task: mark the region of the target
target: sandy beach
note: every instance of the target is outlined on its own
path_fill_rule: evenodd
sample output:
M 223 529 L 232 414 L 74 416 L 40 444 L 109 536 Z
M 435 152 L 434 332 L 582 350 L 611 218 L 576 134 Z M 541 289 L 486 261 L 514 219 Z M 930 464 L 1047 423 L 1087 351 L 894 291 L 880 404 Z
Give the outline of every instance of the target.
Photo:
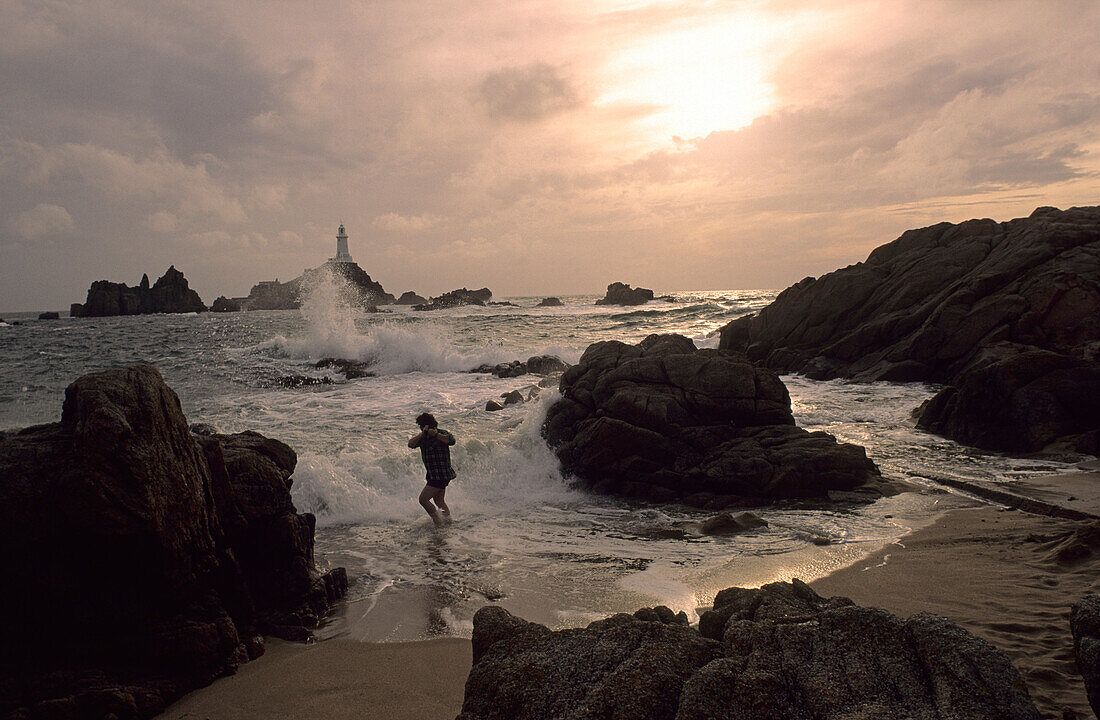
M 1076 671 L 1068 620 L 1071 604 L 1100 585 L 1097 550 L 1074 533 L 1085 524 L 976 503 L 950 511 L 929 527 L 917 531 L 857 563 L 812 583 L 820 595 L 845 595 L 860 604 L 882 607 L 904 617 L 922 611 L 945 615 L 1006 651 L 1020 670 L 1043 717 L 1061 718 L 1067 708 L 1083 719 L 1092 716 L 1082 681 Z M 241 668 L 238 673 L 186 697 L 160 716 L 164 720 L 243 720 L 247 718 L 376 718 L 432 720 L 453 718 L 460 710 L 472 653 L 468 639 L 449 639 L 379 644 L 336 639 L 305 646 L 270 640 L 265 656 Z M 1097 509 L 1087 492 L 1096 474 L 1082 473 L 1036 483 L 1036 491 L 1091 513 Z M 1073 493 L 1059 492 L 1057 486 L 1074 488 Z

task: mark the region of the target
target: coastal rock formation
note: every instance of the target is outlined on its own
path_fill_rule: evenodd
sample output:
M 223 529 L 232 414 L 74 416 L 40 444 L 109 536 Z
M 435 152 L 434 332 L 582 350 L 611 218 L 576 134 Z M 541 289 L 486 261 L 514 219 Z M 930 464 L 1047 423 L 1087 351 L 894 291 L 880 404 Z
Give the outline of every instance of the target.
M 562 301 L 557 297 L 546 297 L 541 300 L 537 305 L 539 307 L 557 307 L 563 305 Z
M 895 241 L 874 250 L 864 262 L 791 286 L 758 314 L 738 319 L 722 328 L 720 348 L 745 351 L 751 360 L 781 372 L 798 372 L 817 379 L 845 377 L 861 380 L 925 381 L 951 385 L 921 412 L 920 425 L 963 442 L 993 449 L 1032 451 L 1059 439 L 1086 450 L 1099 444 L 1100 414 L 1094 410 L 1100 400 L 1100 207 L 1066 209 L 1039 208 L 1029 217 L 1002 223 L 980 219 L 908 231 Z
M 85 375 L 67 388 L 60 422 L 0 434 L 0 534 L 5 552 L 0 555 L 0 572 L 6 587 L 19 590 L 0 594 L 0 617 L 6 648 L 0 659 L 5 680 L 0 699 L 0 717 L 149 718 L 182 694 L 229 672 L 263 650 L 252 638 L 259 632 L 302 638 L 347 586 L 342 568 L 321 576 L 313 565 L 313 517 L 295 513 L 289 497 L 289 477 L 297 459 L 289 447 L 251 432 L 233 436 L 192 436 L 177 397 L 153 367 L 142 366 Z
M 543 355 L 539 356 L 533 356 L 524 361 L 515 360 L 508 363 L 499 363 L 495 365 L 483 364 L 470 372 L 492 374 L 497 377 L 504 378 L 518 377 L 530 373 L 544 376 L 562 372 L 570 366 L 559 357 L 551 355 Z
M 302 275 L 283 284 L 277 280 L 260 282 L 251 289 L 245 305 L 247 310 L 300 309 L 303 293 L 319 284 L 335 280 L 344 284 L 353 295 L 350 299 L 354 304 L 369 311 L 376 310 L 377 305 L 393 304 L 395 300 L 393 295 L 385 291 L 382 285 L 374 280 L 357 263 L 342 261 L 329 261 L 318 267 L 304 271 Z
M 90 287 L 84 304 L 72 303 L 69 314 L 73 317 L 95 317 L 165 313 L 203 312 L 207 310 L 197 293 L 189 288 L 187 280 L 181 272 L 172 266 L 150 287 L 148 276 L 144 274 L 138 287 L 129 287 L 121 283 L 114 283 L 104 280 L 94 282 Z
M 49 311 L 38 314 L 38 320 L 58 320 L 60 317 L 58 312 L 54 311 Z
M 446 293 L 440 296 L 431 297 L 430 302 L 414 305 L 412 310 L 421 311 L 437 310 L 465 305 L 474 305 L 483 306 L 492 298 L 492 292 L 487 288 L 472 291 L 465 288 L 460 288 Z
M 903 620 L 881 609 L 858 607 L 845 598 L 824 599 L 797 579 L 791 583 L 774 583 L 755 590 L 730 588 L 719 593 L 695 630 L 663 607 L 616 615 L 583 628 L 557 631 L 521 619 L 494 605 L 481 609 L 474 617 L 473 660 L 459 720 L 575 720 L 610 717 L 620 720 L 727 720 L 756 718 L 838 720 L 879 720 L 883 718 L 967 718 L 973 720 L 1038 720 L 1039 715 L 1017 671 L 1003 652 L 944 618 L 924 613 Z
M 560 383 L 562 399 L 550 408 L 542 432 L 566 470 L 595 491 L 637 497 L 657 502 L 691 498 L 693 504 L 719 509 L 734 504 L 757 504 L 762 499 L 825 497 L 831 492 L 864 489 L 872 493 L 882 478 L 861 447 L 839 443 L 825 432 L 810 433 L 795 426 L 787 389 L 772 371 L 754 366 L 742 355 L 728 351 L 695 348 L 693 341 L 678 335 L 651 335 L 634 347 L 614 340 L 591 344 L 578 363 L 563 373 Z
M 654 299 L 654 291 L 643 288 L 632 288 L 627 284 L 619 282 L 612 282 L 608 287 L 604 298 L 597 301 L 596 305 L 619 305 L 630 306 L 643 304 Z
M 1078 670 L 1084 680 L 1089 702 L 1095 714 L 1100 718 L 1100 595 L 1090 594 L 1075 604 L 1071 610 L 1070 621 Z
M 242 306 L 237 300 L 228 298 L 224 296 L 219 296 L 214 302 L 210 308 L 212 312 L 238 312 L 242 310 Z
M 428 303 L 427 299 L 412 291 L 406 291 L 396 300 L 395 304 L 400 305 L 414 305 Z

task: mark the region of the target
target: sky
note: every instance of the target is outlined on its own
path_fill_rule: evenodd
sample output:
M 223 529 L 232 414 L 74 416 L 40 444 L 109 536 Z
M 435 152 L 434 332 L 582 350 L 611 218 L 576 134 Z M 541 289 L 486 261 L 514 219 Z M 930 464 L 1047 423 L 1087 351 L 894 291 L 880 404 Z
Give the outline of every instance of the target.
M 288 280 L 334 255 L 337 226 L 345 224 L 354 260 L 390 292 L 434 295 L 459 287 L 489 287 L 497 297 L 599 294 L 614 280 L 657 290 L 780 288 L 858 261 L 908 228 L 985 216 L 1005 220 L 1028 215 L 1037 206 L 1100 205 L 1100 3 L 1095 0 L 696 0 L 468 0 L 457 2 L 390 0 L 192 0 L 188 2 L 5 0 L 0 8 L 0 311 L 67 309 L 99 278 L 135 285 L 146 272 L 153 281 L 174 264 L 208 305 L 219 295 L 242 296 L 259 280 Z

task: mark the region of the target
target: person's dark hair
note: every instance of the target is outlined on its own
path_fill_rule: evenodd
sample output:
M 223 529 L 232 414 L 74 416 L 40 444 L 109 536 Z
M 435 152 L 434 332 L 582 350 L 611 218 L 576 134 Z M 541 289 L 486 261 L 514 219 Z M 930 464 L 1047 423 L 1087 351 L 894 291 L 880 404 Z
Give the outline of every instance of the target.
M 416 424 L 421 427 L 427 426 L 433 428 L 437 427 L 438 423 L 433 415 L 429 413 L 422 413 L 415 420 Z

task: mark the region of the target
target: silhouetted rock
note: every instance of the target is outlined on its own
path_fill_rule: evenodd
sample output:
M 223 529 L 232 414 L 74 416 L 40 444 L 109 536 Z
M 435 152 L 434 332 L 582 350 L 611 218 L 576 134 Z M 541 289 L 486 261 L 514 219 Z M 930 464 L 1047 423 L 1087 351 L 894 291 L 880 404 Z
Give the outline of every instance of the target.
M 439 296 L 432 297 L 428 303 L 413 305 L 413 310 L 422 311 L 436 310 L 466 305 L 474 305 L 483 306 L 492 298 L 492 292 L 487 288 L 472 291 L 462 287 Z
M 542 355 L 529 357 L 525 364 L 528 372 L 543 375 L 547 375 L 559 372 L 563 372 L 570 366 L 558 356 L 548 355 Z
M 304 271 L 301 276 L 284 283 L 277 281 L 263 281 L 253 286 L 246 301 L 245 308 L 249 310 L 299 309 L 305 293 L 318 284 L 335 280 L 343 284 L 349 294 L 346 299 L 352 304 L 370 312 L 377 311 L 377 305 L 394 304 L 395 297 L 388 292 L 355 262 L 329 261 L 318 267 Z
M 698 630 L 685 625 L 666 608 L 643 609 L 634 615 L 619 614 L 580 629 L 553 631 L 489 605 L 474 616 L 473 663 L 467 682 L 460 720 L 574 720 L 613 717 L 617 720 L 800 720 L 881 720 L 885 718 L 966 718 L 974 720 L 1039 720 L 1039 715 L 1018 672 L 1003 652 L 942 617 L 921 613 L 904 621 L 881 609 L 858 607 L 845 598 L 824 599 L 797 580 L 752 590 L 731 587 L 716 595 L 714 609 L 703 614 Z
M 428 302 L 427 299 L 412 291 L 406 291 L 397 299 L 395 304 L 400 305 L 410 305 L 423 304 Z
M 211 307 L 211 312 L 238 312 L 242 310 L 241 304 L 237 301 L 220 295 L 214 302 Z
M 1070 617 L 1071 632 L 1073 637 L 1077 668 L 1084 681 L 1090 704 L 1095 714 L 1100 718 L 1100 595 L 1089 594 L 1073 606 Z
M 773 372 L 752 365 L 742 355 L 728 351 L 695 348 L 691 340 L 678 335 L 651 335 L 634 347 L 617 341 L 596 342 L 560 378 L 561 400 L 550 408 L 542 431 L 566 470 L 596 491 L 665 502 L 703 492 L 712 493 L 729 504 L 751 498 L 826 497 L 830 491 L 864 488 L 872 492 L 882 478 L 861 447 L 839 443 L 823 432 L 810 433 L 794 426 L 787 389 Z
M 1002 450 L 1036 450 L 1055 439 L 1085 435 L 1074 441 L 1095 446 L 1100 414 L 1084 408 L 1096 407 L 1100 326 L 1100 207 L 1066 209 L 1039 208 L 1029 217 L 1002 223 L 981 219 L 908 231 L 895 241 L 874 250 L 866 261 L 792 286 L 758 314 L 733 321 L 722 329 L 720 348 L 745 351 L 752 360 L 781 372 L 798 372 L 819 380 L 845 376 L 859 380 L 926 381 L 951 385 L 921 413 L 921 425 L 969 444 Z
M 75 303 L 71 305 L 70 315 L 74 317 L 95 317 L 160 313 L 174 313 L 203 312 L 207 310 L 197 293 L 189 288 L 187 280 L 182 273 L 171 266 L 151 288 L 146 274 L 137 287 L 129 287 L 121 283 L 114 283 L 104 280 L 93 282 L 89 289 L 86 301 L 83 305 Z
M 555 307 L 564 305 L 563 304 L 559 297 L 548 297 L 542 299 L 537 306 L 542 307 Z
M 605 297 L 597 301 L 596 305 L 621 305 L 628 306 L 644 304 L 649 301 L 654 299 L 654 291 L 643 288 L 631 288 L 627 283 L 615 282 L 608 286 Z
M 289 447 L 251 432 L 236 436 L 192 436 L 176 396 L 153 367 L 142 366 L 85 375 L 67 388 L 61 422 L 0 434 L 0 548 L 0 577 L 19 592 L 0 592 L 0 622 L 6 645 L 0 663 L 5 682 L 0 698 L 0 715 L 21 717 L 150 718 L 180 695 L 229 672 L 263 650 L 251 640 L 259 632 L 290 634 L 313 625 L 347 585 L 342 569 L 321 577 L 312 565 L 313 517 L 295 514 L 289 495 L 289 476 L 296 459 Z
M 60 316 L 58 312 L 54 311 L 46 311 L 48 312 L 43 312 L 38 315 L 38 320 L 58 320 Z

